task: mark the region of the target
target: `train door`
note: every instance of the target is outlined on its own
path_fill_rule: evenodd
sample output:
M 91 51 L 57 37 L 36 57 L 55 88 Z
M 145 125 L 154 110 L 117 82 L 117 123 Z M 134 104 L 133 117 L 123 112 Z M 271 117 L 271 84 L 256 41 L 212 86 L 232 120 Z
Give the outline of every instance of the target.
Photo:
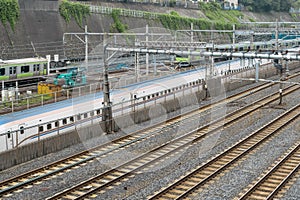
M 34 64 L 33 67 L 33 75 L 36 76 L 40 75 L 40 69 L 41 71 L 40 66 L 40 64 Z
M 14 133 L 10 132 L 13 130 L 11 129 L 10 128 L 7 132 L 7 133 L 5 137 L 6 137 L 5 142 L 6 140 L 6 149 L 4 150 L 8 150 L 14 148 L 15 144 L 14 139 Z
M 42 74 L 41 72 L 42 75 L 47 75 L 48 74 L 48 70 L 47 67 L 48 69 L 47 65 L 48 65 L 46 62 L 45 64 L 41 64 L 41 70 Z M 49 71 L 49 73 L 50 73 L 50 72 Z
M 18 133 L 17 131 L 16 138 L 16 145 L 19 145 L 21 143 L 23 144 L 26 137 L 25 130 L 26 132 L 25 128 L 25 124 L 23 123 L 24 124 L 19 124 Z
M 10 67 L 9 68 L 9 79 L 16 79 L 17 77 L 17 67 L 16 66 L 12 66 Z

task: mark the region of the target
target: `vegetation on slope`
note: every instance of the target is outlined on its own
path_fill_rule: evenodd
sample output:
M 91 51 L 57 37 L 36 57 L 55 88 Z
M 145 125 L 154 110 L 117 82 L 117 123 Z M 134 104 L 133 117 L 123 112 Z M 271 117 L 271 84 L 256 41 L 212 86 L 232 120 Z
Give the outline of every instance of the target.
M 113 23 L 111 29 L 114 30 L 116 30 L 121 33 L 125 32 L 128 28 L 128 26 L 123 24 L 120 19 L 119 17 L 120 13 L 120 10 L 118 9 L 113 9 L 112 13 L 112 17 L 114 21 L 114 25 Z
M 193 23 L 195 28 L 202 29 L 209 29 L 213 28 L 222 30 L 223 29 L 232 29 L 232 25 L 235 24 L 238 26 L 239 24 L 238 18 L 243 16 L 241 12 L 232 10 L 226 11 L 221 9 L 220 5 L 216 3 L 199 3 L 199 7 L 205 14 L 208 18 L 196 18 L 182 17 L 176 12 L 172 10 L 170 14 L 152 13 L 155 14 L 160 22 L 165 28 L 174 30 L 181 29 L 189 28 L 190 24 Z M 78 3 L 72 3 L 67 0 L 63 0 L 59 7 L 60 13 L 67 22 L 69 22 L 72 15 L 81 27 L 82 22 L 82 18 L 84 18 L 88 15 L 91 15 L 87 5 L 82 4 Z M 114 21 L 111 27 L 111 31 L 125 32 L 129 28 L 125 23 L 124 25 L 120 19 L 120 13 L 121 9 L 117 8 L 113 8 L 111 15 Z M 143 12 L 145 18 L 149 17 L 150 20 L 151 16 L 151 12 Z
M 298 8 L 299 8 L 300 4 L 300 2 L 297 0 L 261 0 L 257 1 L 251 0 L 239 0 L 239 3 L 245 6 L 249 11 L 258 12 L 268 12 L 272 11 L 287 12 L 291 7 Z
M 70 2 L 67 0 L 63 0 L 59 7 L 59 11 L 61 16 L 64 18 L 67 23 L 69 23 L 72 17 L 74 18 L 77 23 L 80 27 L 83 27 L 83 19 L 87 19 L 85 18 L 90 15 L 90 11 L 89 6 L 82 4 L 78 2 Z
M 219 4 L 215 3 L 206 3 L 200 2 L 199 5 L 201 11 L 205 14 L 207 18 L 191 18 L 183 17 L 179 15 L 173 11 L 169 14 L 159 14 L 159 19 L 161 23 L 165 28 L 177 30 L 175 29 L 181 29 L 189 27 L 192 22 L 196 28 L 201 29 L 209 29 L 213 28 L 221 30 L 224 29 L 232 29 L 232 25 L 234 24 L 238 26 L 240 25 L 238 18 L 243 17 L 243 15 L 240 11 L 232 10 L 223 10 Z
M 15 30 L 15 26 L 20 16 L 20 12 L 18 2 L 17 0 L 1 0 L 0 3 L 0 13 L 1 23 L 6 27 L 7 22 L 9 23 L 13 31 Z

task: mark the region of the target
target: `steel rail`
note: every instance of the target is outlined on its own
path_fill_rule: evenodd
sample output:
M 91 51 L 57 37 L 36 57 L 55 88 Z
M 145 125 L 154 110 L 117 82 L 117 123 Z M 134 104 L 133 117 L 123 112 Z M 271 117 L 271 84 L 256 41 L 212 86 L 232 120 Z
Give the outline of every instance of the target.
M 40 180 L 44 178 L 72 168 L 81 164 L 88 161 L 104 155 L 110 153 L 135 142 L 139 141 L 143 139 L 148 136 L 142 134 L 142 136 L 135 136 L 140 134 L 141 130 L 128 135 L 124 136 L 103 144 L 97 147 L 89 149 L 79 153 L 60 160 L 39 168 L 4 181 L 0 182 L 0 197 L 7 193 L 30 184 L 35 181 Z M 184 116 L 193 115 L 193 113 L 199 110 L 204 111 L 221 104 L 251 95 L 273 85 L 274 84 L 266 84 L 254 87 L 240 93 L 231 96 L 224 100 L 224 99 L 216 102 L 212 105 L 207 105 L 185 113 L 179 115 L 167 120 L 168 121 L 157 123 L 147 129 L 142 130 L 145 132 L 159 126 L 163 126 L 168 123 L 177 120 L 175 119 L 179 119 L 183 120 Z M 51 168 L 55 168 L 59 165 L 69 162 L 69 160 L 75 160 L 82 156 L 86 157 L 74 163 L 66 165 L 65 167 L 50 171 Z M 120 144 L 120 142 L 124 141 L 128 141 L 130 137 L 132 138 L 137 137 L 136 139 L 130 139 L 130 142 Z M 49 172 L 42 175 L 36 175 L 44 171 L 46 168 Z M 112 146 L 112 144 L 116 144 L 119 143 L 117 146 Z M 106 149 L 99 152 L 100 149 Z M 31 177 L 36 177 L 33 179 L 29 178 Z M 94 154 L 96 151 L 99 153 Z M 85 156 L 88 155 L 88 157 Z
M 210 123 L 173 140 L 146 153 L 124 164 L 112 169 L 112 170 L 96 176 L 73 187 L 65 190 L 47 199 L 50 200 L 69 197 L 73 199 L 78 199 L 87 198 L 91 195 L 101 190 L 102 192 L 105 188 L 112 187 L 113 184 L 118 185 L 116 182 L 120 183 L 130 175 L 131 179 L 135 172 L 138 172 L 148 166 L 153 164 L 158 161 L 173 154 L 190 145 L 194 144 L 199 141 L 205 136 L 218 130 L 222 129 L 224 127 L 229 125 L 235 121 L 248 114 L 262 107 L 267 104 L 272 102 L 278 99 L 277 93 L 273 93 L 264 98 L 252 103 L 252 104 L 242 108 L 227 115 L 224 123 L 222 117 Z M 287 89 L 284 95 L 286 95 L 300 88 L 296 86 L 291 86 L 289 91 Z M 149 158 L 146 163 L 141 162 L 137 164 L 135 163 L 138 159 L 142 160 L 148 158 L 144 156 L 148 156 Z M 158 153 L 159 157 L 152 156 L 158 151 L 160 151 L 163 153 Z M 129 165 L 130 166 L 138 166 L 136 167 L 125 167 Z M 107 180 L 103 183 L 99 183 L 103 180 Z M 105 177 L 109 176 L 110 181 Z M 164 150 L 163 148 L 169 148 L 168 150 Z M 119 174 L 114 174 L 114 172 L 119 172 Z M 129 168 L 133 168 L 130 171 Z M 88 188 L 86 190 L 83 188 Z
M 182 199 L 187 197 L 201 186 L 202 186 L 210 180 L 225 170 L 234 163 L 240 160 L 243 156 L 248 155 L 251 151 L 256 149 L 261 144 L 266 141 L 277 132 L 282 128 L 287 125 L 293 120 L 299 117 L 300 113 L 300 103 L 283 114 L 279 116 L 253 133 L 226 150 L 203 165 L 198 167 L 181 178 L 160 191 L 153 195 L 148 199 L 163 199 L 164 196 L 172 196 L 173 199 Z M 176 189 L 186 182 L 190 185 L 185 189 Z M 191 178 L 195 178 L 197 177 L 200 181 L 192 182 L 190 180 Z M 173 194 L 168 194 L 170 193 L 173 189 Z M 276 127 L 269 128 L 274 125 Z M 285 121 L 284 120 L 285 118 L 289 118 Z M 292 114 L 292 117 L 288 116 Z M 207 171 L 204 170 L 207 168 Z
M 298 170 L 300 167 L 299 157 L 300 153 L 300 143 L 299 143 L 291 150 L 273 167 L 268 172 L 264 174 L 264 176 L 257 181 L 245 192 L 239 197 L 240 200 L 244 200 L 247 199 L 258 191 L 264 191 L 263 193 L 258 196 L 260 196 L 266 199 L 272 199 L 278 191 L 282 189 L 284 186 Z M 277 174 L 278 179 L 277 180 L 281 179 L 279 183 L 277 185 L 276 182 L 271 181 L 274 183 L 272 185 L 268 185 L 267 183 L 270 178 L 275 177 L 273 176 Z M 284 168 L 285 166 L 285 170 L 281 170 L 281 168 Z M 268 188 L 267 190 L 264 188 Z

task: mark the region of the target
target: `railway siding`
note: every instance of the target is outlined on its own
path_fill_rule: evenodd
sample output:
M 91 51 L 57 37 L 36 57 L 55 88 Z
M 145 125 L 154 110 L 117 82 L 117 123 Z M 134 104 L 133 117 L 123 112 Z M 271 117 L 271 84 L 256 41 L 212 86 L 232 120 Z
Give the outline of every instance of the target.
M 271 108 L 270 106 L 269 108 Z M 265 106 L 265 108 L 266 108 L 266 107 Z
M 183 178 L 182 176 L 179 180 L 163 189 L 151 197 L 150 199 L 162 199 L 185 198 L 192 194 L 211 179 L 217 176 L 227 168 L 246 155 L 257 148 L 260 145 L 269 140 L 269 138 L 277 133 L 277 131 L 287 124 L 288 124 L 293 120 L 298 118 L 299 114 L 300 104 L 298 105 L 284 113 L 284 114 L 278 117 L 271 122 L 267 124 L 259 130 L 258 130 L 253 133 L 248 137 L 239 142 L 235 145 L 210 160 L 210 161 L 188 173 Z M 187 187 L 183 187 L 184 184 Z
M 166 134 L 165 131 L 169 131 L 177 128 L 177 121 L 193 121 L 197 116 L 198 111 L 204 116 L 208 113 L 204 112 L 210 110 L 214 107 L 217 107 L 221 104 L 226 104 L 226 102 L 234 101 L 234 100 L 246 97 L 251 94 L 258 92 L 267 88 L 273 84 L 267 84 L 255 87 L 238 94 L 232 96 L 215 103 L 215 104 L 202 107 L 198 110 L 198 109 L 190 111 L 183 115 L 178 116 L 169 120 L 167 124 L 163 122 L 155 125 L 154 130 L 149 129 L 150 131 L 144 129 L 144 132 L 136 132 L 130 135 L 125 136 L 113 141 L 112 147 L 109 147 L 110 143 L 106 144 L 100 146 L 95 149 L 91 149 L 73 157 L 68 158 L 65 160 L 59 161 L 41 169 L 22 175 L 22 177 L 4 182 L 2 182 L 1 193 L 5 193 L 15 189 L 19 187 L 22 187 L 31 182 L 31 176 L 35 176 L 36 181 L 38 177 L 44 178 L 45 177 L 50 177 L 58 173 L 62 172 L 66 170 L 70 170 L 83 163 L 88 162 L 96 158 L 102 158 L 102 162 L 105 162 L 105 157 L 109 157 L 105 154 L 110 154 L 109 159 L 110 158 L 111 160 L 114 155 L 111 154 L 117 150 L 118 154 L 123 153 L 119 150 L 126 148 L 127 149 L 132 143 L 136 148 L 138 143 L 146 138 L 150 137 L 149 140 L 155 135 L 159 134 L 160 135 Z M 14 182 L 12 187 L 10 186 L 4 186 L 10 183 L 10 182 Z M 165 129 L 162 127 L 169 125 Z M 192 137 L 192 142 L 196 141 Z M 48 169 L 42 173 L 46 167 Z M 56 168 L 62 165 L 62 168 Z M 28 179 L 28 181 L 23 181 L 24 179 Z M 204 126 L 207 122 L 203 122 Z M 156 142 L 156 146 L 160 143 Z M 37 172 L 38 176 L 34 175 Z M 21 179 L 20 183 L 17 182 Z M 42 175 L 39 175 L 41 171 Z M 169 141 L 170 139 L 166 140 Z
M 126 163 L 125 168 L 125 169 L 118 167 L 113 170 L 109 174 L 105 173 L 103 175 L 97 176 L 95 180 L 91 179 L 85 183 L 82 183 L 74 188 L 66 194 L 62 193 L 59 195 L 64 195 L 69 198 L 74 197 L 74 198 L 79 195 L 85 195 L 85 191 L 88 194 L 94 192 L 94 190 L 98 190 L 98 187 L 104 187 L 108 186 L 108 188 L 111 188 L 111 184 L 117 185 L 119 185 L 120 184 L 115 184 L 115 180 L 124 179 L 125 177 L 126 181 L 129 177 L 132 178 L 136 172 L 138 174 L 141 172 L 135 171 L 140 168 L 144 168 L 143 164 L 147 163 L 148 162 L 152 164 L 150 165 L 154 165 L 156 164 L 149 162 L 153 159 L 156 160 L 158 156 L 162 156 L 164 159 L 165 155 L 164 154 L 177 147 L 174 142 L 174 144 L 170 145 L 170 147 L 166 146 L 166 150 L 162 150 L 162 152 L 161 153 L 157 152 L 157 153 L 158 155 L 147 157 L 141 161 L 134 162 L 127 165 Z M 187 143 L 188 145 L 191 141 L 194 145 L 198 139 L 202 137 L 199 136 L 199 138 L 195 137 L 197 138 L 192 137 L 191 139 L 186 138 L 184 139 L 175 139 L 179 141 L 179 145 L 185 144 L 183 143 L 189 142 Z M 206 132 L 206 128 L 208 132 L 210 132 L 211 128 L 215 130 L 216 129 L 218 129 L 218 126 L 212 125 L 214 126 L 208 126 L 208 128 L 204 127 L 204 130 L 199 132 L 199 134 L 205 132 Z M 260 108 L 261 105 L 264 105 L 264 103 L 258 104 L 258 107 L 256 107 L 255 104 L 251 106 L 255 109 Z M 238 119 L 239 117 L 234 115 L 233 119 Z M 61 198 L 61 196 L 57 196 L 52 198 L 56 199 L 57 197 Z M 272 97 L 271 100 L 267 100 L 271 102 L 273 102 Z M 227 121 L 231 121 L 230 117 Z M 151 150 L 155 155 L 155 151 Z M 120 173 L 115 173 L 115 171 L 117 171 Z M 244 116 L 244 113 L 240 114 Z M 216 123 L 219 124 L 218 120 Z M 130 175 L 127 179 L 128 174 Z M 104 181 L 102 180 L 108 180 L 106 181 L 102 182 Z M 143 154 L 142 157 L 143 159 Z

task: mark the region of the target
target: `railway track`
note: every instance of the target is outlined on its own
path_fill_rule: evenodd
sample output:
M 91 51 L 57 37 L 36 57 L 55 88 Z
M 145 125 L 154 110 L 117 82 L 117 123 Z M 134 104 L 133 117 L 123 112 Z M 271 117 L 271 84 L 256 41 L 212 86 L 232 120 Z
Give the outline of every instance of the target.
M 157 124 L 155 126 L 143 131 L 144 132 L 138 132 L 122 137 L 110 142 L 104 144 L 99 147 L 93 148 L 80 153 L 62 160 L 55 162 L 43 167 L 29 172 L 2 182 L 0 184 L 0 196 L 11 195 L 14 191 L 18 191 L 26 186 L 31 185 L 42 180 L 49 179 L 53 176 L 77 167 L 94 159 L 97 158 L 105 157 L 107 154 L 118 151 L 119 149 L 123 148 L 152 136 L 155 134 L 162 134 L 163 129 L 167 124 L 169 127 L 174 126 L 180 121 L 188 119 L 193 119 L 190 117 L 197 115 L 196 113 L 202 112 L 210 109 L 221 104 L 223 104 L 243 98 L 269 87 L 275 84 L 264 84 L 266 85 L 255 87 L 243 92 L 236 95 L 231 96 L 226 99 L 219 101 L 212 105 L 205 106 L 195 110 L 179 116 L 173 118 L 165 122 Z
M 239 120 L 244 116 L 257 110 L 265 105 L 274 101 L 279 98 L 277 94 L 273 94 L 248 106 L 229 114 L 224 121 L 219 119 L 210 124 L 206 125 L 175 139 L 164 144 L 125 163 L 81 183 L 71 188 L 57 194 L 47 199 L 71 199 L 94 198 L 112 188 L 123 183 L 137 175 L 146 171 L 152 167 L 159 165 L 161 161 L 176 156 L 181 152 L 198 143 L 206 136 L 233 124 Z M 286 94 L 299 89 L 299 86 L 293 86 L 286 90 Z
M 260 146 L 268 141 L 271 137 L 276 135 L 280 129 L 284 127 L 294 120 L 299 117 L 300 113 L 300 104 L 291 109 L 264 126 L 233 146 L 226 150 L 209 161 L 190 172 L 186 174 L 186 175 L 150 197 L 148 199 L 174 199 L 193 198 L 193 195 L 201 188 L 208 184 L 211 180 L 219 175 L 237 162 L 241 160 L 246 156 L 253 152 Z
M 105 157 L 107 154 L 119 151 L 122 148 L 127 147 L 145 139 L 145 138 L 150 137 L 156 134 L 161 134 L 169 129 L 176 128 L 179 122 L 185 120 L 193 120 L 193 116 L 198 116 L 199 113 L 206 111 L 214 107 L 242 98 L 246 97 L 262 90 L 269 87 L 274 84 L 265 84 L 263 85 L 254 87 L 243 92 L 229 97 L 227 99 L 221 100 L 213 104 L 204 106 L 200 108 L 191 111 L 174 117 L 170 119 L 165 122 L 159 123 L 152 126 L 147 129 L 130 134 L 108 142 L 101 145 L 95 148 L 90 149 L 69 157 L 65 158 L 42 167 L 20 175 L 4 181 L 0 183 L 0 197 L 6 194 L 10 194 L 19 189 L 44 179 L 49 178 L 65 171 L 75 168 L 96 158 Z M 166 125 L 170 128 L 165 128 Z
M 287 184 L 295 175 L 298 171 L 300 167 L 300 143 L 298 143 L 273 167 L 258 180 L 254 184 L 250 185 L 249 189 L 238 198 L 236 198 L 241 200 L 248 199 L 266 199 L 264 200 L 272 199 L 278 194 L 284 190 Z

